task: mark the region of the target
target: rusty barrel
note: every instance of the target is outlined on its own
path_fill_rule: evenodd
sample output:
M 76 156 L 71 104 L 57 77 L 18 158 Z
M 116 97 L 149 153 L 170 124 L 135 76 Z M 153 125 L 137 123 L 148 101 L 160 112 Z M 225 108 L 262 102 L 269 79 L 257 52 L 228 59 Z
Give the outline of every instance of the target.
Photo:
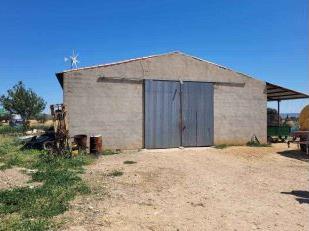
M 97 135 L 95 136 L 91 136 L 90 139 L 90 153 L 94 154 L 98 154 L 102 153 L 103 149 L 102 144 L 102 137 L 101 135 Z
M 75 135 L 74 138 L 74 143 L 76 143 L 79 149 L 84 150 L 86 150 L 87 146 L 87 135 L 81 134 L 77 135 Z

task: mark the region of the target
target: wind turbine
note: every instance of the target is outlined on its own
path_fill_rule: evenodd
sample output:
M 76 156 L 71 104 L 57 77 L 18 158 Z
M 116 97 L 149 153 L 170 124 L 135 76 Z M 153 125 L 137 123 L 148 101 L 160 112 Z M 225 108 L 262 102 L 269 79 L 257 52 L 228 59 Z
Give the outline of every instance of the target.
M 70 57 L 69 55 L 69 58 L 65 57 L 64 60 L 66 62 L 70 61 L 71 69 L 75 68 L 73 67 L 77 68 L 77 64 L 79 63 L 78 57 L 78 53 L 77 55 L 73 49 L 73 53 Z

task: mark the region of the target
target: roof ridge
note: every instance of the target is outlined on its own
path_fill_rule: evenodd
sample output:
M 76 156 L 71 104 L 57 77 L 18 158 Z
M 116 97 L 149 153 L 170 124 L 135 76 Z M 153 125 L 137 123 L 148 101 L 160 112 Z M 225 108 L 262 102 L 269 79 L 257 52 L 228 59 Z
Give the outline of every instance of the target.
M 144 60 L 145 59 L 163 56 L 174 54 L 178 54 L 183 55 L 183 56 L 192 58 L 199 61 L 208 63 L 224 69 L 244 76 L 249 78 L 259 80 L 258 78 L 255 78 L 247 74 L 240 72 L 234 70 L 228 67 L 209 61 L 196 56 L 190 55 L 179 50 L 175 50 L 166 53 L 149 55 L 150 56 L 145 56 L 134 58 L 108 63 L 96 65 L 89 66 L 72 69 L 65 70 L 61 72 L 56 73 L 56 75 L 63 74 L 61 73 L 66 73 L 74 71 L 91 69 L 101 67 L 103 67 L 115 65 L 126 63 L 134 61 Z
M 100 67 L 103 67 L 112 65 L 116 65 L 129 62 L 135 61 L 142 60 L 155 57 L 163 56 L 172 54 L 176 54 L 178 53 L 185 54 L 179 51 L 172 51 L 170 52 L 160 54 L 156 54 L 152 55 L 139 57 L 135 58 L 127 59 L 124 60 L 107 63 L 95 65 L 82 67 L 78 68 L 64 70 L 64 71 L 56 73 L 56 75 L 58 74 L 65 73 L 73 71 L 75 71 L 89 69 Z

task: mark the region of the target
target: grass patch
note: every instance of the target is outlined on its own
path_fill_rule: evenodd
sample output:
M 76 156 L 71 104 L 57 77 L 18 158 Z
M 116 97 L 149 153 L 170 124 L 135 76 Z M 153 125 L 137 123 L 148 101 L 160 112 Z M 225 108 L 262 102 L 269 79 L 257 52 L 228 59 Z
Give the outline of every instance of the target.
M 51 229 L 54 225 L 52 221 L 52 217 L 60 214 L 67 210 L 69 205 L 69 201 L 73 199 L 77 195 L 90 193 L 90 190 L 78 175 L 84 171 L 83 166 L 92 162 L 95 159 L 89 155 L 80 155 L 74 158 L 68 158 L 56 156 L 41 151 L 33 150 L 20 150 L 21 146 L 12 139 L 2 139 L 0 142 L 0 162 L 4 163 L 3 168 L 8 168 L 13 166 L 17 166 L 29 168 L 38 170 L 30 174 L 33 182 L 42 182 L 42 186 L 31 188 L 27 187 L 23 187 L 0 191 L 0 214 L 1 222 L 0 230 L 46 230 Z
M 137 162 L 129 160 L 127 160 L 122 163 L 127 164 L 133 164 L 137 163 Z
M 123 172 L 118 170 L 113 170 L 113 171 L 107 174 L 107 176 L 118 177 L 118 176 L 122 176 L 123 174 Z
M 250 141 L 245 145 L 252 147 L 271 147 L 271 144 L 269 144 L 259 143 L 254 141 Z
M 26 130 L 24 126 L 21 125 L 13 127 L 8 125 L 1 125 L 0 128 L 0 134 L 20 134 L 24 132 L 26 131 L 24 130 Z
M 120 152 L 109 149 L 105 149 L 102 153 L 102 155 L 113 155 L 121 153 Z
M 2 170 L 16 166 L 28 168 L 31 168 L 33 164 L 39 157 L 41 153 L 41 151 L 35 150 L 21 150 L 22 146 L 23 145 L 19 142 L 18 142 L 16 138 L 8 136 L 1 136 L 0 134 L 0 163 L 2 163 L 0 167 L 0 170 Z
M 220 144 L 215 146 L 214 147 L 214 148 L 219 149 L 224 149 L 230 146 L 231 146 L 233 145 L 224 144 Z

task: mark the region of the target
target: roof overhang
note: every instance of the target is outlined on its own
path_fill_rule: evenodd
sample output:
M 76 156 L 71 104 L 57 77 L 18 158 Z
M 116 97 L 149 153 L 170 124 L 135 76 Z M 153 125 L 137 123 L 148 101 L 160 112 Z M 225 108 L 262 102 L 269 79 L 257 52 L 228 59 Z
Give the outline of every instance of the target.
M 267 101 L 278 101 L 283 100 L 302 99 L 309 98 L 309 95 L 299 92 L 282 87 L 268 82 L 266 82 L 267 92 Z
M 63 89 L 63 72 L 58 72 L 60 73 L 56 73 L 56 75 L 57 79 Z

